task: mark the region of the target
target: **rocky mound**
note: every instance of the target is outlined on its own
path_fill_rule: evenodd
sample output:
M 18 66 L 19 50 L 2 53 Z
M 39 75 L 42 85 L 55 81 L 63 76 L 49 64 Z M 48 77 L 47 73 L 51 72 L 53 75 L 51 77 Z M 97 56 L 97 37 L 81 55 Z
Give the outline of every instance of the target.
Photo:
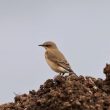
M 33 90 L 28 92 L 30 93 L 29 94 L 17 95 L 15 98 L 13 103 L 11 103 L 5 104 L 0 106 L 0 110 L 110 110 L 110 66 L 108 63 L 104 69 L 104 72 L 106 76 L 106 78 L 105 80 L 92 78 L 93 77 L 86 77 L 80 76 L 78 77 L 73 74 L 73 75 L 66 76 L 62 76 L 58 75 L 57 77 L 53 79 L 49 79 L 42 85 L 40 87 L 38 91 Z

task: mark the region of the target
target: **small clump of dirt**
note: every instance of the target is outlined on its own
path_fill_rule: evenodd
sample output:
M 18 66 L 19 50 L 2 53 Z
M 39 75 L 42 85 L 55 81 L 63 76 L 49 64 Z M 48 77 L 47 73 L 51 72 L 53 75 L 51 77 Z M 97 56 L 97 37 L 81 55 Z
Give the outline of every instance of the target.
M 88 77 L 80 76 L 76 76 L 73 74 L 66 76 L 61 76 L 59 75 L 57 76 L 53 79 L 49 79 L 42 85 L 40 87 L 38 91 L 33 90 L 28 93 L 29 94 L 18 95 L 14 98 L 14 102 L 6 104 L 4 104 L 0 106 L 0 110 L 110 110 L 110 64 L 107 64 L 103 71 L 106 76 L 106 79 L 104 80 L 100 78 L 97 79 L 92 77 L 86 76 Z

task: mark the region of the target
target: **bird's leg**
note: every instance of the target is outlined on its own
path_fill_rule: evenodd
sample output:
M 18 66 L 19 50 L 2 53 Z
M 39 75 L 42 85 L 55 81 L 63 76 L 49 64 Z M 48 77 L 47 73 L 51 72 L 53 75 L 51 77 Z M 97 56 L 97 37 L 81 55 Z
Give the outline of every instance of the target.
M 60 73 L 61 76 L 65 75 L 63 74 L 65 73 Z
M 64 74 L 65 73 L 62 73 L 62 77 Z

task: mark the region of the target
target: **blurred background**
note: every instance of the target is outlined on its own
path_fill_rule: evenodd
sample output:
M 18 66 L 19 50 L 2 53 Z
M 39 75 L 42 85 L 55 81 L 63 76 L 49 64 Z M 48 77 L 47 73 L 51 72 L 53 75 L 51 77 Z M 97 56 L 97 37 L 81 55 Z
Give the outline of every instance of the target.
M 79 75 L 90 76 L 97 78 L 101 78 L 104 79 L 105 77 L 103 74 L 103 68 L 106 63 L 110 63 L 110 1 L 106 0 L 103 1 L 99 0 L 76 0 L 18 0 L 0 0 L 0 104 L 12 101 L 14 97 L 14 93 L 19 94 L 26 93 L 30 90 L 38 90 L 39 86 L 45 82 L 48 78 L 54 78 L 57 74 L 49 68 L 45 60 L 44 55 L 45 50 L 37 45 L 41 44 L 46 41 L 53 41 L 57 44 L 60 49 L 64 54 L 71 65 L 72 69 Z

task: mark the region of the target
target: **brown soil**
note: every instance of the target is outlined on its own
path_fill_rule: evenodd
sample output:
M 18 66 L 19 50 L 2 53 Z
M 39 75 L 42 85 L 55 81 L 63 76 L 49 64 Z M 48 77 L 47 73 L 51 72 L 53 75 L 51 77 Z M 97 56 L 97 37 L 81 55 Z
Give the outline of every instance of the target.
M 53 79 L 49 79 L 42 85 L 40 87 L 38 91 L 33 90 L 28 92 L 30 93 L 28 94 L 18 95 L 14 98 L 14 102 L 6 104 L 4 104 L 0 106 L 0 110 L 110 110 L 110 64 L 107 64 L 105 68 L 104 69 L 104 74 L 106 75 L 106 79 L 105 80 L 93 78 L 94 77 L 86 77 L 80 76 L 78 77 L 73 74 L 71 75 L 66 76 L 62 76 L 58 75 L 57 77 Z

